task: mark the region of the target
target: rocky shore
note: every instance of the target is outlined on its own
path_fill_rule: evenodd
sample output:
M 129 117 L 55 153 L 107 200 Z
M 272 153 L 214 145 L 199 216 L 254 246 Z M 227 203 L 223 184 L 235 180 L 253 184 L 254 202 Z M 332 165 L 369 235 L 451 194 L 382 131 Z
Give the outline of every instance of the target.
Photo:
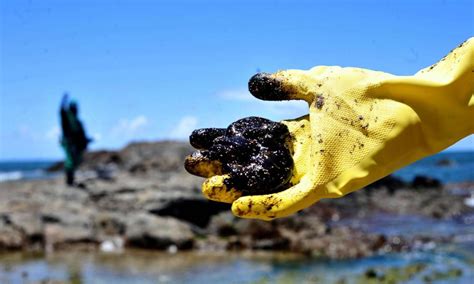
M 201 179 L 187 174 L 182 167 L 184 157 L 193 150 L 186 143 L 166 142 L 131 144 L 119 152 L 105 151 L 89 153 L 81 169 L 78 187 L 66 187 L 61 178 L 36 181 L 16 181 L 0 183 L 0 250 L 30 250 L 49 251 L 74 247 L 115 251 L 130 247 L 163 250 L 174 252 L 181 250 L 223 251 L 234 250 L 268 250 L 289 251 L 308 255 L 332 258 L 352 258 L 368 256 L 379 253 L 410 250 L 421 244 L 450 242 L 455 236 L 432 236 L 420 232 L 414 236 L 390 235 L 365 231 L 355 227 L 345 220 L 361 220 L 377 214 L 420 216 L 431 219 L 460 219 L 464 216 L 472 216 L 474 211 L 464 203 L 465 194 L 452 194 L 453 185 L 442 185 L 439 181 L 425 177 L 416 177 L 411 184 L 392 177 L 385 178 L 367 188 L 340 199 L 325 200 L 293 216 L 268 222 L 238 219 L 231 215 L 228 205 L 209 201 L 203 198 L 200 192 Z M 473 185 L 468 183 L 461 186 L 467 191 L 474 192 Z M 50 169 L 57 172 L 63 166 L 59 163 Z

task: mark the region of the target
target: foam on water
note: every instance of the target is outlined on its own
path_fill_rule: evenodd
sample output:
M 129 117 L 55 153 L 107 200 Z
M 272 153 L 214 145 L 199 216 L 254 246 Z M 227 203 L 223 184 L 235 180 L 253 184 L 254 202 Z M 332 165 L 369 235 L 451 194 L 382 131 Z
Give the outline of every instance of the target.
M 53 174 L 49 173 L 45 170 L 55 162 L 48 161 L 4 161 L 0 163 L 0 182 L 19 180 L 44 179 L 54 176 Z
M 4 181 L 15 180 L 19 180 L 23 178 L 22 172 L 20 171 L 13 171 L 11 172 L 0 172 L 0 182 Z

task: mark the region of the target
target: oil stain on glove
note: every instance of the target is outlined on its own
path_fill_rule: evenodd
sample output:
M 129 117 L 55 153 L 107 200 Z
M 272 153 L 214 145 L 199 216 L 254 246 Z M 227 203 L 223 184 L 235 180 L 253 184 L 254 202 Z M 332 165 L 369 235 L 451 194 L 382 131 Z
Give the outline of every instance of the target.
M 328 66 L 317 66 L 308 70 L 283 70 L 272 74 L 258 73 L 249 80 L 249 90 L 252 95 L 263 100 L 305 100 L 308 104 L 308 115 L 278 123 L 259 118 L 246 118 L 233 123 L 228 129 L 206 129 L 194 131 L 190 142 L 199 150 L 186 159 L 186 167 L 189 172 L 207 178 L 203 183 L 202 192 L 209 199 L 232 204 L 232 212 L 239 217 L 267 220 L 291 215 L 325 198 L 337 198 L 358 190 L 404 166 L 440 151 L 474 132 L 474 37 L 459 46 L 434 65 L 428 67 L 411 76 L 399 76 L 377 71 L 350 67 Z

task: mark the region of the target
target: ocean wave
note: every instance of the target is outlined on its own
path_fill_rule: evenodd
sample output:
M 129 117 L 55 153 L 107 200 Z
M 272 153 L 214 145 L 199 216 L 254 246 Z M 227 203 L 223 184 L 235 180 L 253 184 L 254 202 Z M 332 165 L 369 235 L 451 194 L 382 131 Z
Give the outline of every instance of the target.
M 10 172 L 0 172 L 0 182 L 14 180 L 20 180 L 24 178 L 24 176 L 22 172 L 20 171 L 12 171 Z
M 57 174 L 53 174 L 49 173 L 43 170 L 38 169 L 34 170 L 22 170 L 0 171 L 0 182 L 19 180 L 29 180 L 48 179 L 57 176 Z

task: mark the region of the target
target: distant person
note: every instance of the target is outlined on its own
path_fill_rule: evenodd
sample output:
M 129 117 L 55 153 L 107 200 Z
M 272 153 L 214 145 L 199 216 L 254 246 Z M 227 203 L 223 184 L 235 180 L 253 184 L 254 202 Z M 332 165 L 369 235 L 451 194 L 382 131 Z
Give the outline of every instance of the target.
M 82 161 L 83 154 L 86 150 L 88 145 L 91 141 L 86 135 L 84 128 L 78 117 L 78 103 L 70 99 L 67 93 L 63 95 L 61 103 L 60 111 L 62 134 L 61 144 L 65 152 L 66 156 L 64 163 L 65 177 L 67 185 L 72 186 L 74 185 L 74 177 L 75 171 Z

